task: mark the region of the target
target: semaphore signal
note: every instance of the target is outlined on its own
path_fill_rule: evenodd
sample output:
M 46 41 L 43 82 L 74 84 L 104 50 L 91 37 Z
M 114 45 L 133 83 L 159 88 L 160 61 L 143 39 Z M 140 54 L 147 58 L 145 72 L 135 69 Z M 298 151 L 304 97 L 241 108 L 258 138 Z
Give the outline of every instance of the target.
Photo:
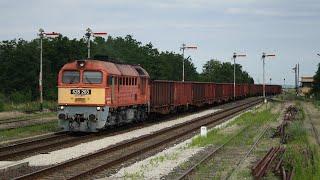
M 88 60 L 90 57 L 90 49 L 91 51 L 90 47 L 91 49 L 90 44 L 90 40 L 91 36 L 95 37 L 99 37 L 107 35 L 107 33 L 105 32 L 91 32 L 93 31 L 89 28 L 87 28 L 85 35 L 85 36 L 87 39 L 88 55 Z
M 182 82 L 184 82 L 185 78 L 185 73 L 184 68 L 185 70 L 184 65 L 184 53 L 185 49 L 197 49 L 197 47 L 195 46 L 186 46 L 186 44 L 182 44 L 182 47 L 179 49 L 182 50 L 182 54 L 183 58 L 182 57 L 183 63 L 182 69 L 183 67 L 182 72 Z
M 40 39 L 40 65 L 39 80 L 39 84 L 40 100 L 40 111 L 43 111 L 43 79 L 43 70 L 42 66 L 43 62 L 43 38 L 47 37 L 51 37 L 52 38 L 56 37 L 60 35 L 60 33 L 54 32 L 49 32 L 51 33 L 43 32 L 45 31 L 41 28 L 39 29 L 39 33 L 38 35 Z
M 273 54 L 267 54 L 264 52 L 262 53 L 263 67 L 263 94 L 265 104 L 266 102 L 266 94 L 265 91 L 266 93 L 265 88 L 265 58 L 268 57 L 274 57 L 277 55 Z

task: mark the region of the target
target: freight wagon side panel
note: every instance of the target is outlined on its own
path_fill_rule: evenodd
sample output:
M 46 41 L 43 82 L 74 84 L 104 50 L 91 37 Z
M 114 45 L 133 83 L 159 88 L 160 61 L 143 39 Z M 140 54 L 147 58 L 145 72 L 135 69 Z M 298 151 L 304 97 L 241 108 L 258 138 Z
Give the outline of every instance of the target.
M 216 101 L 221 101 L 223 97 L 223 85 L 221 84 L 215 84 L 215 97 Z
M 192 104 L 196 106 L 201 106 L 205 101 L 205 83 L 192 83 Z
M 249 94 L 249 84 L 244 84 L 244 95 L 246 98 Z
M 174 102 L 174 86 L 173 82 L 158 81 L 154 81 L 151 83 L 150 98 L 151 112 L 155 112 L 162 113 L 162 114 L 169 113 L 170 111 L 171 106 L 173 106 Z
M 210 104 L 211 104 L 215 102 L 215 83 L 206 83 L 205 86 L 205 103 Z
M 185 105 L 185 106 L 192 103 L 192 83 L 188 82 L 183 82 L 185 83 L 179 82 L 174 82 L 175 91 L 174 98 L 174 106 L 180 106 Z

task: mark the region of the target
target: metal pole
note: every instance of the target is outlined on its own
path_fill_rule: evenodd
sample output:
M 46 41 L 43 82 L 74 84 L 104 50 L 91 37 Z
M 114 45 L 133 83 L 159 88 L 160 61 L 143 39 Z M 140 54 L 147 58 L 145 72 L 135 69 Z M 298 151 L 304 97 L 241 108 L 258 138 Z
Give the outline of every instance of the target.
M 233 92 L 234 96 L 234 100 L 235 100 L 236 94 L 236 89 L 235 76 L 235 64 L 236 58 L 236 54 L 235 52 L 233 56 L 234 64 L 234 80 L 233 84 L 234 88 L 233 87 L 234 94 Z
M 43 63 L 43 41 L 44 31 L 45 30 L 41 29 L 38 31 L 40 32 L 39 37 L 40 35 L 40 68 L 39 79 L 39 83 L 40 99 L 40 111 L 43 111 L 43 87 L 42 83 L 43 77 L 42 79 L 43 73 L 43 67 L 42 69 Z
M 185 78 L 185 74 L 184 70 L 185 72 L 184 67 L 184 52 L 186 45 L 184 44 L 182 44 L 182 57 L 183 55 L 182 62 L 183 60 L 182 69 L 182 82 L 184 82 Z
M 87 41 L 88 55 L 88 60 L 90 57 L 90 39 L 92 32 L 90 28 L 87 28 L 87 31 L 86 29 L 87 33 L 85 34 L 87 38 L 88 43 Z
M 265 54 L 264 52 L 262 56 L 263 64 L 263 92 L 264 102 L 266 102 L 265 87 Z
M 300 66 L 298 62 L 298 69 L 297 80 L 297 84 L 299 90 L 299 86 L 300 72 Z
M 295 66 L 295 84 L 296 96 L 297 94 L 297 63 Z
M 90 35 L 88 38 L 88 45 L 87 43 L 88 51 L 88 60 L 90 57 Z

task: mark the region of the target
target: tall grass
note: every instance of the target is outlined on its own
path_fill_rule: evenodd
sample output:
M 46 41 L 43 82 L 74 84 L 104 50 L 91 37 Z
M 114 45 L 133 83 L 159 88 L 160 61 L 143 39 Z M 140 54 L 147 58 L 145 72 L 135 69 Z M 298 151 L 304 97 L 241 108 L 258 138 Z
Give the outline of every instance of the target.
M 218 145 L 222 144 L 232 137 L 233 136 L 238 133 L 244 128 L 250 127 L 247 130 L 242 133 L 246 137 L 242 137 L 241 134 L 234 143 L 241 143 L 250 144 L 253 138 L 256 133 L 250 134 L 252 133 L 247 133 L 250 131 L 254 132 L 263 124 L 267 122 L 276 120 L 279 114 L 273 114 L 270 109 L 264 109 L 266 110 L 258 111 L 260 112 L 256 111 L 247 112 L 243 114 L 227 125 L 226 127 L 234 126 L 235 125 L 239 127 L 231 133 L 226 133 L 221 129 L 215 129 L 211 130 L 207 133 L 207 137 L 197 136 L 196 137 L 192 139 L 191 146 L 197 146 L 201 147 L 206 146 L 213 144 Z M 252 139 L 247 141 L 243 139 Z
M 40 109 L 40 103 L 37 101 L 32 101 L 34 102 L 18 103 L 8 103 L 4 104 L 3 111 L 18 111 L 25 112 L 29 113 L 39 111 Z M 57 103 L 54 101 L 44 101 L 43 106 L 44 109 L 48 109 L 52 111 L 55 111 L 57 106 Z
M 296 104 L 300 110 L 299 111 L 294 122 L 290 123 L 287 129 L 287 133 L 289 134 L 289 140 L 286 149 L 284 157 L 285 159 L 286 165 L 289 169 L 289 166 L 293 166 L 294 170 L 294 179 L 310 180 L 315 179 L 320 179 L 320 162 L 319 147 L 310 143 L 309 135 L 304 125 L 305 114 L 299 103 Z
M 0 130 L 0 142 L 3 141 L 9 140 L 11 139 L 22 138 L 35 135 L 47 133 L 51 132 L 55 132 L 59 130 L 57 124 L 59 124 L 55 121 L 52 122 L 35 125 L 32 125 L 19 128 L 12 129 L 6 130 Z

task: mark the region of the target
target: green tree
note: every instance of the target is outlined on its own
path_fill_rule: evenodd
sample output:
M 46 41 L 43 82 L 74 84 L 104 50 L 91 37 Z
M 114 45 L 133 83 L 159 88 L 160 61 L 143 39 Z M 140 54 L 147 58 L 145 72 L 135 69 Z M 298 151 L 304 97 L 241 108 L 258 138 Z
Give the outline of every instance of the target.
M 233 83 L 233 69 L 234 69 L 233 65 L 229 62 L 225 62 L 221 63 L 220 61 L 212 59 L 213 60 L 208 61 L 203 67 L 203 71 L 201 75 L 200 74 L 200 79 L 203 81 L 214 82 L 221 83 L 225 82 L 226 83 Z M 249 76 L 247 72 L 242 70 L 242 66 L 240 64 L 236 64 L 235 68 L 236 70 L 236 82 L 239 83 L 250 83 L 250 84 L 254 83 L 253 78 Z
M 40 52 L 39 45 L 39 39 L 35 39 L 30 41 L 26 41 L 22 39 L 14 40 L 0 42 L 0 93 L 7 95 L 5 100 L 19 102 L 35 100 L 39 97 L 38 76 L 39 78 L 39 56 Z M 114 61 L 131 64 L 139 64 L 147 70 L 152 79 L 175 80 L 181 80 L 182 60 L 182 56 L 173 52 L 161 52 L 150 43 L 144 45 L 135 39 L 130 35 L 123 37 L 113 37 L 109 36 L 107 39 L 97 37 L 92 42 L 92 57 L 108 57 Z M 70 39 L 61 35 L 53 39 L 43 39 L 43 77 L 44 99 L 56 100 L 57 96 L 57 76 L 62 66 L 68 62 L 79 59 L 86 59 L 87 55 L 86 39 Z M 191 61 L 185 59 L 185 64 L 186 80 L 195 80 L 199 77 L 196 69 Z
M 316 98 L 319 99 L 320 99 L 320 63 L 318 64 L 318 68 L 316 72 L 316 73 L 313 78 L 314 78 L 315 85 L 314 85 L 313 89 L 313 93 L 314 93 Z

